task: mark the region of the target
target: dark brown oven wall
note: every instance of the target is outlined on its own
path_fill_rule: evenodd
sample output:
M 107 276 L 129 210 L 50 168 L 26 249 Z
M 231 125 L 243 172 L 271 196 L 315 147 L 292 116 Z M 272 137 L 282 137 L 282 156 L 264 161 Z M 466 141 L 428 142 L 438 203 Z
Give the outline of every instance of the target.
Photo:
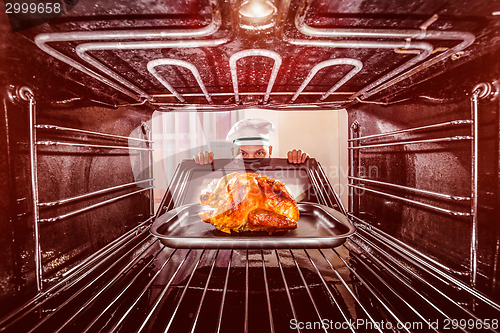
M 498 84 L 500 69 L 495 52 L 439 76 L 422 86 L 404 92 L 387 104 L 358 104 L 349 109 L 349 123 L 353 137 L 362 137 L 387 132 L 444 124 L 439 127 L 352 142 L 352 146 L 367 145 L 373 146 L 365 149 L 353 149 L 354 161 L 351 183 L 356 187 L 351 188 L 351 202 L 361 228 L 375 227 L 413 247 L 445 267 L 456 277 L 470 283 L 471 249 L 473 223 L 470 216 L 463 216 L 471 211 L 471 201 L 463 199 L 472 197 L 471 178 L 472 155 L 471 123 L 459 121 L 471 119 L 471 97 L 475 86 L 482 82 Z M 477 258 L 477 288 L 487 294 L 499 299 L 498 278 L 498 261 L 500 229 L 497 222 L 499 218 L 499 101 L 486 98 L 478 101 L 478 196 L 476 252 Z M 413 188 L 449 195 L 455 198 L 437 197 L 431 194 L 414 192 Z M 396 188 L 390 184 L 402 185 L 409 188 Z M 398 142 L 414 142 L 409 144 L 391 145 Z
M 36 164 L 38 198 L 39 238 L 40 256 L 44 289 L 59 280 L 73 267 L 150 217 L 150 192 L 146 189 L 151 186 L 148 164 L 148 144 L 141 142 L 129 144 L 128 136 L 146 137 L 142 124 L 150 115 L 127 108 L 112 109 L 103 107 L 52 108 L 46 105 L 37 105 L 37 116 L 36 120 L 38 149 Z M 12 103 L 4 95 L 2 119 L 6 126 L 2 128 L 2 149 L 5 165 L 2 169 L 2 206 L 1 245 L 5 260 L 1 261 L 2 299 L 2 312 L 36 294 L 35 265 L 35 241 L 30 156 L 30 138 L 29 107 L 27 102 Z M 122 136 L 126 139 L 101 137 L 92 132 L 107 133 Z M 76 128 L 93 133 L 76 133 L 60 129 Z M 95 195 L 85 196 L 88 192 Z
M 26 41 L 19 37 L 8 36 L 13 39 L 1 46 L 19 47 L 18 56 L 9 58 L 11 67 L 2 66 L 2 106 L 0 150 L 2 154 L 0 199 L 1 204 L 0 245 L 4 258 L 0 263 L 0 312 L 6 313 L 37 294 L 35 251 L 36 245 L 40 247 L 41 272 L 43 288 L 48 288 L 67 274 L 74 267 L 142 222 L 148 220 L 151 215 L 148 166 L 150 142 L 129 140 L 133 137 L 150 139 L 149 127 L 143 125 L 150 117 L 150 113 L 130 107 L 116 107 L 102 106 L 88 100 L 93 98 L 92 87 L 84 88 L 53 74 L 50 67 L 42 67 L 27 54 L 35 49 L 25 46 Z M 33 184 L 31 179 L 30 132 L 36 133 L 37 155 L 36 163 L 39 229 L 34 231 L 34 220 Z M 19 92 L 20 87 L 29 87 L 37 102 L 31 109 L 29 101 L 22 99 Z M 66 94 L 69 88 L 76 95 L 86 96 L 86 102 Z M 30 125 L 30 112 L 37 115 Z M 103 136 L 95 133 L 111 133 L 113 137 Z M 35 232 L 39 233 L 39 243 L 35 242 Z M 76 133 L 72 128 L 83 130 Z
M 0 149 L 2 153 L 1 200 L 0 247 L 5 258 L 0 263 L 0 313 L 7 313 L 36 295 L 39 287 L 46 289 L 70 273 L 71 269 L 149 218 L 151 214 L 148 167 L 148 152 L 151 144 L 144 141 L 129 141 L 128 136 L 150 139 L 149 128 L 142 126 L 150 117 L 152 112 L 138 106 L 116 107 L 116 92 L 90 82 L 88 78 L 45 54 L 23 35 L 11 32 L 6 15 L 0 15 L 0 49 L 2 61 L 0 68 L 2 108 Z M 36 163 L 39 229 L 35 231 L 31 159 L 30 130 L 39 143 Z M 36 103 L 32 112 L 28 100 L 23 99 L 19 90 L 26 87 L 33 93 Z M 41 285 L 37 285 L 36 245 L 40 248 Z M 103 136 L 95 133 L 112 133 L 114 137 Z M 30 125 L 30 113 L 37 115 Z M 78 132 L 67 130 L 74 128 L 84 131 Z M 129 150 L 129 145 L 141 148 Z M 40 242 L 35 241 L 37 232 Z

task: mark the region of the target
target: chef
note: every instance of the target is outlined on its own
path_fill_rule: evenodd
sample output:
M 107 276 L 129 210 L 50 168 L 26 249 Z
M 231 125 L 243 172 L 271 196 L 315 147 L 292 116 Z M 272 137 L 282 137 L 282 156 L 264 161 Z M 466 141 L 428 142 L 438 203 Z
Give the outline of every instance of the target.
M 234 158 L 252 159 L 255 158 L 270 158 L 272 154 L 272 145 L 270 145 L 269 134 L 275 131 L 274 124 L 269 121 L 261 119 L 243 119 L 234 124 L 226 136 L 226 141 L 233 143 L 232 154 Z M 301 150 L 294 149 L 287 153 L 288 163 L 299 164 L 305 162 L 309 155 Z M 194 159 L 197 164 L 207 164 L 213 162 L 214 154 L 210 151 L 204 151 L 194 156 Z

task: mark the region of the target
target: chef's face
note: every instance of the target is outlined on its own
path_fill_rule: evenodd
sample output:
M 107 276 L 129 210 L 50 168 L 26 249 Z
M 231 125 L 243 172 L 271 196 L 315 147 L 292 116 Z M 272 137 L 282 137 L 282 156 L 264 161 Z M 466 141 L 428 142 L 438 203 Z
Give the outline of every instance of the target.
M 235 158 L 251 159 L 256 158 L 270 158 L 272 153 L 272 146 L 256 145 L 245 145 L 234 148 L 233 153 L 233 157 L 235 154 Z

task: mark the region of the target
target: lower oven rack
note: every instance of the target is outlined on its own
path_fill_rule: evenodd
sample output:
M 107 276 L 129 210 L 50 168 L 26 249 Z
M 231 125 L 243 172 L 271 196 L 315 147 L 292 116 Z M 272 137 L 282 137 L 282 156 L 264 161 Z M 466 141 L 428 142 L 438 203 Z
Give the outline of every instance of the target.
M 165 247 L 144 228 L 140 228 L 122 244 L 92 263 L 87 270 L 78 270 L 29 303 L 0 320 L 0 331 L 7 332 L 270 332 L 451 332 L 499 331 L 500 306 L 480 292 L 470 287 L 445 269 L 388 238 L 376 228 L 361 227 L 362 222 L 351 216 L 353 222 L 359 225 L 357 233 L 342 246 L 333 249 L 255 250 L 202 250 L 174 249 Z M 337 203 L 328 182 L 320 182 L 324 185 L 318 195 L 319 203 L 332 207 Z M 178 190 L 166 196 L 162 205 L 169 210 L 182 191 Z
M 112 332 L 277 332 L 310 331 L 380 332 L 451 331 L 445 328 L 459 327 L 454 331 L 475 332 L 481 324 L 488 323 L 492 329 L 483 331 L 497 331 L 499 310 L 495 303 L 485 301 L 437 276 L 420 272 L 394 256 L 397 250 L 383 248 L 376 236 L 361 232 L 343 246 L 333 249 L 309 250 L 178 250 L 165 247 L 153 238 L 142 234 L 98 265 L 89 274 L 69 282 L 67 286 L 35 304 L 18 312 L 2 323 L 2 332 Z

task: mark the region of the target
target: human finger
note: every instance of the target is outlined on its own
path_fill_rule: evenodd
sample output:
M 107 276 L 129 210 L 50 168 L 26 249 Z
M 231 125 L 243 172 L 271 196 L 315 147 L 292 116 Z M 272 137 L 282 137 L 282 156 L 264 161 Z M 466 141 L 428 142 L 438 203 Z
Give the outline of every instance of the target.
M 301 163 L 302 150 L 301 152 L 301 150 L 297 150 L 295 159 L 295 163 Z
M 199 154 L 195 155 L 194 154 L 193 158 L 196 164 L 200 164 L 200 159 Z
M 210 153 L 207 151 L 205 151 L 203 155 L 204 155 L 203 158 L 203 164 L 207 164 L 210 163 L 210 155 L 209 157 Z
M 290 151 L 290 155 L 289 160 L 290 163 L 297 163 L 298 154 L 297 150 L 293 149 L 295 150 Z
M 213 152 L 209 152 L 209 163 L 212 163 L 214 158 L 214 156 Z
M 288 152 L 289 156 L 288 159 L 289 163 L 294 163 L 295 158 L 296 154 L 296 150 L 292 150 Z
M 301 163 L 304 163 L 309 156 L 308 154 L 304 152 L 305 153 L 302 153 L 301 159 Z

